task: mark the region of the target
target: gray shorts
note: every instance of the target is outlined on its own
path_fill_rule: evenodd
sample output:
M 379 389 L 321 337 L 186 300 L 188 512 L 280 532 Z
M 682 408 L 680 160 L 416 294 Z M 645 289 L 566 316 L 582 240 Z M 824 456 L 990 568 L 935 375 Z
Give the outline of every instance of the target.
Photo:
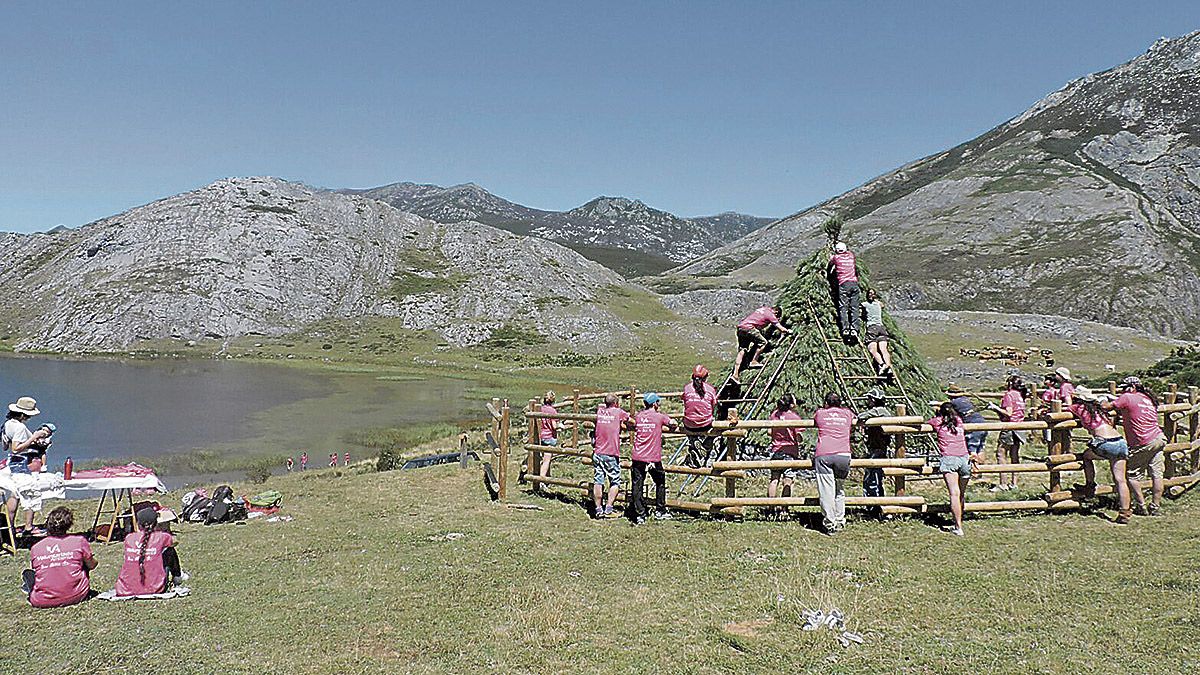
M 1024 430 L 1007 430 L 999 432 L 998 442 L 1001 447 L 1013 447 L 1019 445 L 1025 445 L 1028 441 L 1028 432 Z
M 866 327 L 866 342 L 884 342 L 889 341 L 891 337 L 884 326 L 880 324 L 874 324 Z
M 781 477 L 787 480 L 794 480 L 797 476 L 800 470 L 795 468 L 785 468 L 781 469 L 771 469 L 771 480 L 777 480 Z M 771 457 L 771 461 L 793 461 L 799 458 L 783 453 L 773 453 Z
M 951 473 L 957 473 L 961 478 L 971 478 L 971 466 L 969 456 L 950 456 L 944 455 L 940 457 L 939 466 L 939 471 L 944 474 Z
M 1166 438 L 1161 436 L 1145 445 L 1130 447 L 1127 466 L 1128 476 L 1138 478 L 1147 473 L 1151 479 L 1161 479 L 1165 472 L 1165 459 L 1164 452 L 1166 444 Z
M 607 481 L 613 486 L 620 486 L 621 482 L 621 471 L 620 462 L 618 457 L 609 455 L 593 454 L 592 458 L 593 462 L 594 472 L 593 482 L 598 485 L 602 485 Z

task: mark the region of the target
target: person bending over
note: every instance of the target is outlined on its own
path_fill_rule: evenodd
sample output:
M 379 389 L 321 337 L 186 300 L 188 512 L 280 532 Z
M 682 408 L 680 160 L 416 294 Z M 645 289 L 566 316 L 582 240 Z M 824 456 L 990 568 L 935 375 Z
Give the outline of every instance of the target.
M 1118 515 L 1116 520 L 1117 524 L 1127 524 L 1131 517 L 1131 499 L 1126 470 L 1129 453 L 1128 442 L 1116 431 L 1108 414 L 1103 409 L 1099 397 L 1082 385 L 1073 392 L 1074 402 L 1069 409 L 1091 435 L 1082 459 L 1085 479 L 1082 489 L 1087 496 L 1094 495 L 1096 486 L 1094 461 L 1099 458 L 1109 461 L 1114 484 L 1114 489 L 1118 496 Z
M 830 393 L 825 396 L 823 407 L 815 411 L 814 418 L 817 435 L 814 463 L 824 527 L 827 533 L 834 534 L 845 528 L 845 500 L 844 483 L 849 473 L 851 454 L 851 433 L 855 423 L 855 414 L 844 406 L 841 397 L 835 393 Z
M 620 433 L 622 429 L 629 429 L 633 427 L 629 413 L 620 407 L 618 397 L 610 393 L 597 410 L 595 423 L 593 453 L 592 457 L 594 470 L 593 483 L 593 499 L 596 518 L 610 518 L 615 516 L 614 505 L 621 486 L 620 447 Z M 604 500 L 604 484 L 608 482 L 607 504 Z
M 947 488 L 954 523 L 950 532 L 958 536 L 963 536 L 963 515 L 965 508 L 965 492 L 974 466 L 978 463 L 979 455 L 969 452 L 962 418 L 952 402 L 943 402 L 938 409 L 937 415 L 927 421 L 936 431 L 936 442 L 940 455 L 939 470 L 942 474 Z
M 662 413 L 659 408 L 660 398 L 656 393 L 646 393 L 643 397 L 643 409 L 635 415 L 631 457 L 631 492 L 630 509 L 634 524 L 639 525 L 646 522 L 647 511 L 644 499 L 644 483 L 648 471 L 655 485 L 655 519 L 663 520 L 672 518 L 666 506 L 666 477 L 662 462 L 662 434 L 664 430 L 675 430 L 675 424 L 672 418 Z
M 26 396 L 9 405 L 5 421 L 0 431 L 0 451 L 6 455 L 10 473 L 31 475 L 30 458 L 40 456 L 36 449 L 50 436 L 50 432 L 45 426 L 31 433 L 25 423 L 34 416 L 40 414 L 35 399 Z M 25 522 L 24 533 L 33 536 L 43 536 L 46 532 L 33 528 L 33 510 L 28 508 L 25 511 Z M 12 492 L 6 500 L 8 523 L 14 523 L 18 504 L 18 495 Z
M 23 577 L 30 605 L 37 608 L 61 607 L 76 604 L 87 598 L 91 592 L 89 572 L 98 566 L 89 544 L 83 536 L 67 534 L 73 524 L 73 512 L 64 505 L 52 510 L 46 520 L 47 536 L 35 543 L 30 549 L 31 569 L 25 570 Z
M 791 334 L 790 330 L 783 326 L 780 319 L 781 307 L 763 306 L 750 313 L 737 325 L 737 338 L 739 351 L 736 356 L 732 378 L 735 382 L 740 382 L 740 373 L 744 367 L 761 367 L 760 357 L 768 342 L 764 330 L 773 327 L 784 335 Z M 747 365 L 747 358 L 751 359 Z
M 844 242 L 836 242 L 827 270 L 837 286 L 838 320 L 843 339 L 850 344 L 857 342 L 858 338 L 857 324 L 860 312 L 860 291 L 856 267 L 856 258 Z
M 874 362 L 878 375 L 885 378 L 893 377 L 895 373 L 892 364 L 890 349 L 890 337 L 883 322 L 883 304 L 881 298 L 873 288 L 866 292 L 866 301 L 862 305 L 862 309 L 868 350 Z
M 175 548 L 177 542 L 172 534 L 157 529 L 158 514 L 153 507 L 144 507 L 135 514 L 138 530 L 124 539 L 124 561 L 117 578 L 116 595 L 121 596 L 150 595 L 164 592 L 172 585 L 177 585 L 184 579 L 179 558 Z
M 1124 379 L 1120 386 L 1121 393 L 1114 401 L 1101 403 L 1105 411 L 1115 411 L 1120 415 L 1121 423 L 1129 450 L 1127 482 L 1138 505 L 1135 511 L 1138 515 L 1158 515 L 1163 495 L 1164 483 L 1166 437 L 1159 423 L 1157 397 L 1136 377 L 1131 376 Z M 1152 501 L 1147 505 L 1139 476 L 1148 472 L 1152 487 Z
M 716 389 L 706 382 L 710 373 L 704 365 L 696 365 L 693 371 L 691 381 L 684 388 L 682 393 L 683 411 L 682 421 L 684 432 L 688 434 L 688 453 L 685 463 L 693 467 L 704 466 L 713 455 L 716 437 L 707 434 L 712 428 L 718 400 Z
M 774 461 L 794 461 L 799 459 L 799 441 L 802 430 L 796 427 L 777 427 L 770 430 L 771 438 L 770 459 Z M 794 480 L 799 471 L 795 468 L 771 469 L 767 493 L 770 498 L 791 496 Z M 802 419 L 795 410 L 796 398 L 792 393 L 785 393 L 780 398 L 774 411 L 770 414 L 769 419 L 773 421 L 792 421 Z

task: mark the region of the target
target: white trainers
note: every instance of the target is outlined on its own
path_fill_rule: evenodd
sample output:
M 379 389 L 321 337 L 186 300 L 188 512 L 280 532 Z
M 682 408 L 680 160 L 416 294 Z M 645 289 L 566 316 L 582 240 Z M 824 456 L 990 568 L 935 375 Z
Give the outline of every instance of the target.
M 964 531 L 960 527 L 956 527 L 950 530 L 951 534 L 961 537 L 964 536 Z

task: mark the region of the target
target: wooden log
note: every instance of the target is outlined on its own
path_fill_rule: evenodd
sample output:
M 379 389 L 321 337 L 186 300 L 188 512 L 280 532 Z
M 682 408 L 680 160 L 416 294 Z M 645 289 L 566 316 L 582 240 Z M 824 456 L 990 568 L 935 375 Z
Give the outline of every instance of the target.
M 500 411 L 501 417 L 498 422 L 499 430 L 498 442 L 500 447 L 496 475 L 499 486 L 499 498 L 502 502 L 507 499 L 507 486 L 509 455 L 510 433 L 510 408 L 507 399 L 504 399 Z
M 533 474 L 540 473 L 540 469 L 542 454 L 540 443 L 539 424 L 538 420 L 531 417 L 528 420 L 527 429 L 528 435 L 525 447 L 527 451 L 526 474 Z M 534 412 L 538 410 L 537 398 L 530 398 L 528 412 Z
M 1070 432 L 1055 427 L 1051 432 L 1051 446 L 1048 452 L 1050 456 L 1070 454 Z M 1049 481 L 1050 491 L 1058 491 L 1061 487 L 1061 474 L 1054 470 L 1050 470 Z M 1056 400 L 1051 402 L 1051 414 L 1063 412 L 1062 407 L 1062 401 Z M 1054 465 L 1058 463 L 1049 461 L 1046 463 Z
M 927 419 L 920 416 L 902 415 L 897 415 L 893 416 L 883 416 L 868 419 L 864 425 L 869 427 L 890 425 L 907 426 L 919 426 L 924 424 Z
M 798 497 L 713 497 L 711 502 L 714 507 L 748 506 L 757 507 L 786 506 L 819 506 L 819 496 L 801 496 Z M 901 497 L 893 496 L 877 497 L 855 496 L 846 496 L 845 500 L 846 506 L 881 506 L 885 505 L 919 507 L 926 502 L 922 496 L 907 496 Z
M 797 459 L 795 460 L 749 460 L 735 461 L 725 460 L 713 462 L 712 468 L 717 472 L 722 472 L 732 470 L 754 470 L 813 469 L 813 459 Z M 871 468 L 902 467 L 915 468 L 923 466 L 926 460 L 922 458 L 900 458 L 890 459 L 856 458 L 851 460 L 851 468 Z
M 592 483 L 586 480 L 576 480 L 548 477 L 535 474 L 525 478 L 532 483 L 539 483 L 583 490 L 585 492 L 590 492 Z M 669 508 L 700 512 L 711 512 L 715 509 L 710 503 L 667 498 L 666 503 Z M 625 491 L 618 492 L 617 501 L 625 502 Z
M 889 515 L 912 515 L 924 512 L 924 507 L 893 506 L 885 505 L 880 507 L 879 506 L 881 512 Z
M 576 448 L 580 447 L 580 424 L 572 424 L 572 446 Z M 574 391 L 575 399 L 572 403 L 572 414 L 578 415 L 580 410 L 579 398 L 579 389 L 577 388 L 572 391 Z
M 1177 449 L 1176 438 L 1179 427 L 1178 423 L 1171 413 L 1164 413 L 1164 420 L 1162 425 L 1163 431 L 1167 441 L 1167 452 Z M 1177 385 L 1172 384 L 1166 398 L 1167 405 L 1175 405 L 1178 401 L 1178 390 Z M 1176 462 L 1166 462 L 1164 477 L 1173 477 L 1174 469 Z M 1186 404 L 1189 409 L 1191 404 Z
M 894 441 L 893 445 L 895 453 L 895 459 L 900 460 L 906 460 L 906 435 L 904 432 L 894 433 Z M 906 477 L 903 475 L 894 475 L 894 494 L 897 496 L 904 496 L 906 491 Z M 897 404 L 896 409 L 896 417 L 906 417 L 907 409 L 906 404 Z M 885 476 L 888 469 L 884 468 Z
M 1191 403 L 1194 410 L 1189 417 L 1189 438 L 1192 444 L 1191 450 L 1192 454 L 1190 465 L 1191 472 L 1195 473 L 1200 470 L 1200 387 L 1190 386 L 1188 390 L 1189 402 Z

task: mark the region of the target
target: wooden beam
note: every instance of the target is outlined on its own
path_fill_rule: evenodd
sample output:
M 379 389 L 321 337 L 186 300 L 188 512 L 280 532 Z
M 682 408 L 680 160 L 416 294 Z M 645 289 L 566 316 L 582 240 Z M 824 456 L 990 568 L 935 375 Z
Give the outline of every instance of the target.
M 711 502 L 714 507 L 748 506 L 757 507 L 786 506 L 820 506 L 819 497 L 815 496 L 785 497 L 739 497 L 713 497 Z M 881 506 L 886 505 L 915 507 L 923 505 L 926 501 L 920 496 L 886 496 L 882 497 L 848 496 L 844 500 L 847 506 Z

